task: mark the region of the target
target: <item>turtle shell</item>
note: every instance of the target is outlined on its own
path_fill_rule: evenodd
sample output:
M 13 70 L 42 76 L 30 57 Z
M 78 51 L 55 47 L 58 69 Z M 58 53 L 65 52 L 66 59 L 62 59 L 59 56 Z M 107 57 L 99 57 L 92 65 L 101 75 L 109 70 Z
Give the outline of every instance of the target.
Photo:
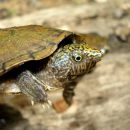
M 20 65 L 28 61 L 35 60 L 39 60 L 49 56 L 57 49 L 58 45 L 63 39 L 71 34 L 71 32 L 55 29 L 50 28 L 37 25 L 31 25 L 27 26 L 15 27 L 4 29 L 0 29 L 0 75 L 1 75 L 15 67 Z
M 28 61 L 35 60 L 39 60 L 47 57 L 51 55 L 57 48 L 59 43 L 65 39 L 67 37 L 75 38 L 78 41 L 82 41 L 87 43 L 91 42 L 90 43 L 94 42 L 92 36 L 90 39 L 90 36 L 79 34 L 75 34 L 71 32 L 57 29 L 51 28 L 46 27 L 38 25 L 27 25 L 29 26 L 13 27 L 4 29 L 0 29 L 0 76 L 12 69 Z M 90 46 L 92 45 L 92 47 L 94 46 L 92 43 Z

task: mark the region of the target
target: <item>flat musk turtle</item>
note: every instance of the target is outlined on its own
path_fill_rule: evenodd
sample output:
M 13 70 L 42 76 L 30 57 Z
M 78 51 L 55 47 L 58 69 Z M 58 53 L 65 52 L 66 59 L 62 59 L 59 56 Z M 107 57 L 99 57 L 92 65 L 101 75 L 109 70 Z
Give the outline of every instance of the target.
M 71 105 L 74 94 L 74 87 L 69 85 L 74 81 L 80 76 L 91 71 L 95 66 L 98 61 L 100 61 L 105 49 L 102 47 L 106 41 L 103 37 L 101 37 L 89 34 L 79 34 L 57 29 L 42 26 L 38 25 L 27 25 L 29 26 L 13 27 L 4 29 L 0 29 L 0 76 L 1 80 L 0 81 L 0 85 L 1 89 L 3 93 L 22 93 L 31 99 L 32 103 L 51 104 L 48 98 L 47 91 L 51 91 L 55 88 L 63 88 L 63 96 L 67 104 Z M 13 80 L 14 84 L 7 88 L 1 87 L 5 79 L 9 80 L 8 77 L 14 77 L 10 80 Z

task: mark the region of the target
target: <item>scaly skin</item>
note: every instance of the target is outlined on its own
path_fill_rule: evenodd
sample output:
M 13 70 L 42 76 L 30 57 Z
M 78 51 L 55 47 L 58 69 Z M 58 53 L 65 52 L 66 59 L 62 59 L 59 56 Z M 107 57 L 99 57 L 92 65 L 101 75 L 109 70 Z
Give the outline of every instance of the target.
M 63 46 L 65 47 L 60 48 L 51 56 L 49 61 L 46 67 L 43 71 L 40 72 L 40 78 L 45 81 L 43 82 L 49 86 L 54 87 L 63 87 L 67 84 L 74 80 L 75 79 L 79 76 L 85 73 L 90 72 L 97 62 L 100 61 L 101 57 L 102 57 L 102 53 L 98 50 L 94 49 L 88 47 L 87 44 L 78 44 L 74 43 L 74 44 Z M 46 79 L 42 78 L 45 77 L 46 77 Z M 51 79 L 53 80 L 50 80 Z
M 26 95 L 34 102 L 43 104 L 46 103 L 50 103 L 48 99 L 47 93 L 48 89 L 50 91 L 56 88 L 64 88 L 63 96 L 67 104 L 70 105 L 72 104 L 74 93 L 74 88 L 76 88 L 70 84 L 77 79 L 77 77 L 89 72 L 94 68 L 97 62 L 101 60 L 102 54 L 102 52 L 96 49 L 91 48 L 85 43 L 80 44 L 78 43 L 71 43 L 73 44 L 68 44 L 64 46 L 59 47 L 54 53 L 54 54 L 50 56 L 48 61 L 45 67 L 36 73 L 32 74 L 33 73 L 28 70 L 23 71 L 18 77 L 17 79 L 17 83 L 15 87 L 20 89 L 20 93 L 21 92 Z M 10 92 L 10 93 L 14 93 L 14 87 Z M 40 65 L 44 67 L 44 64 Z M 19 92 L 18 90 L 16 93 Z
M 93 69 L 97 62 L 101 60 L 102 54 L 99 50 L 90 48 L 89 47 L 87 44 L 83 44 L 73 43 L 64 46 L 60 48 L 51 56 L 45 69 L 36 74 L 39 79 L 42 80 L 43 83 L 50 88 L 58 88 L 63 87 L 64 89 L 63 97 L 67 103 L 67 104 L 71 105 L 72 101 L 72 97 L 74 96 L 74 87 L 70 85 L 70 84 L 80 76 L 91 71 Z
M 102 37 L 96 35 L 90 34 L 79 34 L 47 27 L 36 25 L 28 25 L 30 26 L 13 27 L 4 29 L 0 29 L 0 49 L 1 47 L 0 56 L 0 93 L 22 93 L 29 97 L 33 102 L 44 103 L 49 103 L 48 98 L 47 91 L 53 89 L 62 87 L 64 89 L 63 96 L 66 102 L 70 105 L 72 102 L 72 98 L 74 95 L 74 88 L 75 88 L 72 84 L 74 80 L 76 80 L 79 76 L 92 70 L 97 62 L 100 60 L 103 54 L 107 50 L 106 44 L 106 40 Z M 97 50 L 93 48 L 99 49 Z

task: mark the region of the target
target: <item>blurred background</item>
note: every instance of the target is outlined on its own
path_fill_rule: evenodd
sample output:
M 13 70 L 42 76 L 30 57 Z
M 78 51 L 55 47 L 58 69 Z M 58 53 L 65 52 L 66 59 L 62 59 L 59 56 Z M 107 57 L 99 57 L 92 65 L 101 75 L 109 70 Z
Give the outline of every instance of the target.
M 4 28 L 12 26 L 28 25 L 31 24 L 45 25 L 62 29 L 76 32 L 85 33 L 95 33 L 105 37 L 108 39 L 108 43 L 110 50 L 104 57 L 102 61 L 98 63 L 96 69 L 91 73 L 86 75 L 81 79 L 77 85 L 76 90 L 76 94 L 73 105 L 69 109 L 63 113 L 58 113 L 52 108 L 47 110 L 43 110 L 41 106 L 37 105 L 32 107 L 29 102 L 24 99 L 20 97 L 6 96 L 0 98 L 0 130 L 55 130 L 53 129 L 62 130 L 108 130 L 130 130 L 130 0 L 54 0 L 0 0 L 0 28 Z M 57 92 L 53 95 L 58 96 L 62 94 L 61 92 Z

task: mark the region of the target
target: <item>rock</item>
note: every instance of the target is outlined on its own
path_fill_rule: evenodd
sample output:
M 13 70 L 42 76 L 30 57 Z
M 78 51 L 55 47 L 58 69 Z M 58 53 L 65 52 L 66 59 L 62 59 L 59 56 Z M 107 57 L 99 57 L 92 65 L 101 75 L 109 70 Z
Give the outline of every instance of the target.
M 74 105 L 67 110 L 63 113 L 58 113 L 51 108 L 47 110 L 43 110 L 41 106 L 37 105 L 33 106 L 29 105 L 23 108 L 19 108 L 19 110 L 24 119 L 26 118 L 26 122 L 23 123 L 21 119 L 20 124 L 16 122 L 13 127 L 10 125 L 4 130 L 21 130 L 25 129 L 30 130 L 51 130 L 55 129 L 60 130 L 74 129 L 79 130 L 130 130 L 130 55 L 129 26 L 130 20 L 128 16 L 122 17 L 122 12 L 117 12 L 117 18 L 112 16 L 114 11 L 115 13 L 118 5 L 119 9 L 128 10 L 130 4 L 123 4 L 123 0 L 119 1 L 115 0 L 109 0 L 109 2 L 100 3 L 100 2 L 83 5 L 65 5 L 58 7 L 37 11 L 33 13 L 23 16 L 4 20 L 0 21 L 0 27 L 25 25 L 26 24 L 43 24 L 50 25 L 54 27 L 62 28 L 73 31 L 85 33 L 97 33 L 108 37 L 109 41 L 110 48 L 110 52 L 105 56 L 104 56 L 102 61 L 98 63 L 96 68 L 93 73 L 88 74 L 84 76 L 77 86 L 76 91 L 76 95 L 74 101 Z M 59 106 L 58 111 L 64 111 L 68 106 L 61 100 L 54 105 Z M 57 96 L 58 94 L 54 93 L 52 97 Z M 6 121 L 2 120 L 0 121 L 3 123 Z M 17 101 L 16 104 L 20 102 Z

